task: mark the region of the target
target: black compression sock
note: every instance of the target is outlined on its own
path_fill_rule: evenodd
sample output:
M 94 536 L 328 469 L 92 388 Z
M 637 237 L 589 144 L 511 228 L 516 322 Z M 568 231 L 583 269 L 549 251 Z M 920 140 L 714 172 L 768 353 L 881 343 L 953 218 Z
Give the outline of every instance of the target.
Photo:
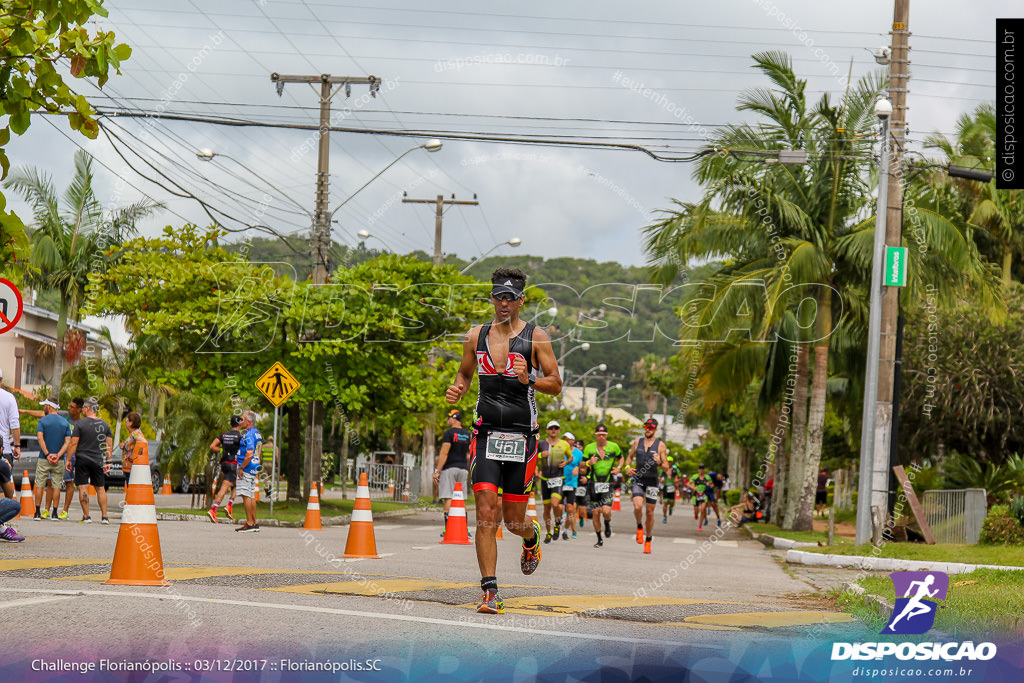
M 603 541 L 602 540 L 602 536 L 600 531 L 596 533 L 598 541 L 599 542 Z
M 523 548 L 536 548 L 539 542 L 539 535 L 536 531 L 531 541 L 524 541 Z
M 646 536 L 645 539 L 647 543 L 651 542 L 653 537 L 651 536 Z
M 642 526 L 644 525 L 639 523 L 637 525 L 637 529 L 640 530 L 641 530 L 645 527 Z
M 497 582 L 496 577 L 492 576 L 488 577 L 483 577 L 481 580 L 481 587 L 484 592 L 488 590 L 492 590 L 497 591 Z

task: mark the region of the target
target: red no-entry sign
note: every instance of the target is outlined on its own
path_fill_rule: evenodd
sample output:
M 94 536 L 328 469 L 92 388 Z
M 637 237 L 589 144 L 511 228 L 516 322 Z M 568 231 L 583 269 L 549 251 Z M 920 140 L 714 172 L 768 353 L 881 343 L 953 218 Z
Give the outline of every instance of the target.
M 0 278 L 0 334 L 7 332 L 14 328 L 22 316 L 23 310 L 23 301 L 21 293 L 13 283 L 5 279 Z

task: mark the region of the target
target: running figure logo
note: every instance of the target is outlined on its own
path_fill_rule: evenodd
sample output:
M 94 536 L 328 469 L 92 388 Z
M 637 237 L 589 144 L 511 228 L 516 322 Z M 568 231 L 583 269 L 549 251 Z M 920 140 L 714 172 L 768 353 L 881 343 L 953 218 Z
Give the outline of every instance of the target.
M 885 634 L 917 635 L 926 633 L 933 626 L 937 608 L 936 600 L 946 600 L 949 582 L 948 575 L 942 572 L 926 572 L 894 572 L 890 574 L 897 597 L 890 621 L 880 633 Z

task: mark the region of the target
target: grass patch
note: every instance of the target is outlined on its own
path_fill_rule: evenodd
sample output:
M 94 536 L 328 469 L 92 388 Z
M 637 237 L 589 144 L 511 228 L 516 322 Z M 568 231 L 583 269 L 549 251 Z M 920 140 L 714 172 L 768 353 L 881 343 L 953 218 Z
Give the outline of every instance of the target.
M 275 502 L 273 515 L 270 514 L 269 502 L 261 502 L 257 504 L 257 517 L 261 519 L 277 519 L 281 521 L 295 522 L 304 520 L 307 504 L 292 500 L 288 501 Z M 320 512 L 322 517 L 333 517 L 351 514 L 355 500 L 330 500 L 320 499 Z M 371 508 L 373 512 L 381 512 L 399 510 L 409 510 L 416 507 L 412 504 L 397 503 L 382 501 L 371 501 Z M 187 514 L 205 517 L 207 509 L 158 508 L 158 512 L 174 514 Z M 241 502 L 235 502 L 234 511 L 236 518 L 244 518 L 244 513 Z
M 879 552 L 870 544 L 855 546 L 849 542 L 844 545 L 839 545 L 827 548 L 807 548 L 809 552 L 850 556 L 872 556 L 899 559 L 941 562 L 957 562 L 1006 566 L 1024 567 L 1024 546 L 989 546 L 958 544 L 943 544 L 929 545 L 917 543 L 888 543 L 882 546 Z
M 1007 570 L 981 569 L 967 574 L 951 576 L 947 599 L 939 602 L 934 628 L 954 636 L 1019 637 L 1024 634 L 1024 572 Z M 876 631 L 880 631 L 886 623 L 879 615 L 866 607 L 859 597 L 841 592 L 836 596 L 839 606 L 865 622 Z M 870 576 L 858 581 L 868 592 L 883 597 L 892 605 L 895 598 L 892 580 L 887 576 Z
M 815 542 L 827 543 L 828 537 L 827 532 L 807 531 L 789 531 L 783 530 L 773 524 L 763 523 L 751 523 L 745 525 L 753 531 L 758 533 L 762 533 L 781 538 L 802 542 Z M 835 534 L 833 543 L 836 545 L 825 547 L 834 548 L 845 545 L 853 546 L 853 541 Z

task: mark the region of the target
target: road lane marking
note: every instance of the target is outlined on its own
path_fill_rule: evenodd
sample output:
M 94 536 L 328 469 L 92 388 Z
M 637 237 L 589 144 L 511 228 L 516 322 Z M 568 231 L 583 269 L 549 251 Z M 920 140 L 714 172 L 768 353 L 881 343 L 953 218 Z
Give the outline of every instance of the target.
M 218 606 L 230 605 L 262 609 L 267 609 L 353 617 L 359 619 L 375 619 L 413 623 L 429 624 L 459 628 L 486 630 L 604 642 L 625 643 L 677 648 L 688 644 L 677 641 L 611 636 L 510 626 L 504 626 L 499 624 L 382 613 L 305 605 L 297 605 L 186 596 L 185 600 L 195 603 L 208 603 Z M 77 591 L 76 595 L 86 595 L 108 598 L 112 596 L 141 599 L 167 600 L 167 593 L 149 593 L 106 590 Z M 41 589 L 5 588 L 6 593 L 40 593 L 54 595 L 53 591 Z M 729 647 L 702 643 L 698 646 L 703 649 L 726 651 Z
M 845 613 L 810 611 L 787 611 L 785 612 L 758 612 L 723 614 L 712 614 L 689 617 L 685 619 L 683 623 L 692 623 L 725 626 L 773 628 L 814 625 L 818 624 L 849 623 L 857 621 L 853 616 Z
M 18 608 L 35 605 L 62 601 L 74 598 L 74 595 L 55 595 L 52 597 L 29 598 L 0 602 L 0 609 Z
M 701 599 L 644 597 L 627 595 L 594 595 L 529 596 L 504 599 L 506 606 L 524 609 L 532 608 L 547 614 L 556 613 L 570 614 L 584 611 L 591 612 L 630 607 L 642 607 L 680 605 L 723 604 L 740 605 L 749 603 L 717 601 Z
M 696 539 L 688 538 L 677 538 L 673 539 L 673 543 L 680 544 L 696 544 Z
M 0 572 L 27 569 L 40 569 L 98 564 L 111 564 L 110 558 L 98 559 L 50 559 L 44 558 L 26 559 L 22 559 L 4 560 L 0 560 Z
M 340 582 L 285 586 L 261 589 L 272 591 L 323 595 L 327 594 L 348 595 L 377 596 L 386 593 L 400 593 L 432 590 L 461 589 L 477 587 L 478 583 L 470 583 L 441 580 L 395 579 L 378 579 L 368 577 L 364 580 Z

